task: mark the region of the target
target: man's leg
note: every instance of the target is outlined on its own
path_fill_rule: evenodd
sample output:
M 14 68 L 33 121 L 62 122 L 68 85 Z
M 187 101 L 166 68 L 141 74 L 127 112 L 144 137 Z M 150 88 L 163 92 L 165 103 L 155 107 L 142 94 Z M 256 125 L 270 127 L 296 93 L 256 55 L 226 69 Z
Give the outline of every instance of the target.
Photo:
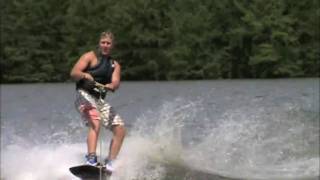
M 126 132 L 125 127 L 122 125 L 115 125 L 112 127 L 113 137 L 110 143 L 109 157 L 107 158 L 110 160 L 115 160 L 121 148 Z
M 87 146 L 88 154 L 95 153 L 96 153 L 97 142 L 99 134 L 100 126 L 100 122 L 99 113 L 94 107 L 86 112 L 88 117 L 89 124 L 87 138 Z

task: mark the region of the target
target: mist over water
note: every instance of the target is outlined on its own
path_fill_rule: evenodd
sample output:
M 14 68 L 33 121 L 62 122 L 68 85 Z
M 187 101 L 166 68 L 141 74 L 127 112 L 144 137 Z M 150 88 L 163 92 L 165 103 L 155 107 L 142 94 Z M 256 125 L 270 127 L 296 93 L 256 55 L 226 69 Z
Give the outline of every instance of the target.
M 285 81 L 288 85 L 276 89 L 272 92 L 264 87 L 264 91 L 252 91 L 256 85 L 241 87 L 244 82 L 236 82 L 232 88 L 226 88 L 224 84 L 217 83 L 213 85 L 207 82 L 207 86 L 203 86 L 195 91 L 174 91 L 165 85 L 168 90 L 162 93 L 156 92 L 159 86 L 147 83 L 142 85 L 149 87 L 142 97 L 133 97 L 131 105 L 112 103 L 119 107 L 120 114 L 124 114 L 124 119 L 131 119 L 126 114 L 129 110 L 136 108 L 131 114 L 135 114 L 135 119 L 126 123 L 129 125 L 128 134 L 116 164 L 117 170 L 110 179 L 116 180 L 195 179 L 319 179 L 319 105 L 316 101 L 319 97 L 319 92 L 314 87 L 314 81 L 301 85 Z M 82 164 L 86 147 L 85 140 L 86 131 L 83 127 L 78 115 L 69 106 L 60 109 L 62 99 L 50 102 L 58 104 L 50 110 L 58 113 L 46 112 L 43 117 L 37 117 L 35 113 L 28 123 L 18 124 L 23 118 L 19 116 L 6 112 L 1 118 L 1 179 L 23 180 L 58 179 L 77 179 L 70 174 L 68 168 L 75 165 Z M 104 140 L 99 143 L 98 152 L 103 159 L 107 153 L 108 145 L 111 135 L 110 131 L 103 131 L 102 136 Z M 123 101 L 118 95 L 110 96 L 110 101 Z M 132 89 L 138 85 L 128 84 L 124 89 Z M 158 95 L 162 97 L 157 104 L 153 104 Z M 143 113 L 137 110 L 137 106 L 145 107 Z M 194 83 L 185 83 L 183 89 L 188 86 L 193 87 Z M 29 115 L 24 117 L 24 121 L 28 121 L 28 117 L 33 115 Z M 26 113 L 33 108 L 25 109 Z M 42 161 L 39 166 L 39 156 Z M 292 90 L 292 86 L 300 87 L 296 88 Z

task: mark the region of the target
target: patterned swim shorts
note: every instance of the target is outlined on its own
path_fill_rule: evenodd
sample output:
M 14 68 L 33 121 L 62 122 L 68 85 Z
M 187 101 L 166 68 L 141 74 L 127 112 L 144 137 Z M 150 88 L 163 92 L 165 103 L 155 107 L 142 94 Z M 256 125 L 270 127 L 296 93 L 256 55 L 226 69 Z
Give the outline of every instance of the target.
M 124 125 L 124 123 L 120 116 L 116 113 L 113 107 L 103 100 L 100 100 L 91 95 L 85 91 L 80 89 L 78 89 L 76 95 L 76 99 L 75 104 L 76 108 L 81 115 L 86 125 L 88 125 L 89 121 L 100 120 L 106 128 L 110 128 L 115 125 Z

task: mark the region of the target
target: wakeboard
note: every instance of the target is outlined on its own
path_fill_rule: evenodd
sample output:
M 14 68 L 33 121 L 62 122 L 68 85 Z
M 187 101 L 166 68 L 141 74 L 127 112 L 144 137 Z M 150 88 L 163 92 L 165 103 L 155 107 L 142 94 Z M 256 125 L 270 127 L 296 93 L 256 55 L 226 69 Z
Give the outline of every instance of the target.
M 80 166 L 76 166 L 69 168 L 70 172 L 77 177 L 84 180 L 97 180 L 101 178 L 105 178 L 111 175 L 111 172 L 105 170 L 104 166 L 98 165 L 99 166 L 83 165 L 78 165 Z

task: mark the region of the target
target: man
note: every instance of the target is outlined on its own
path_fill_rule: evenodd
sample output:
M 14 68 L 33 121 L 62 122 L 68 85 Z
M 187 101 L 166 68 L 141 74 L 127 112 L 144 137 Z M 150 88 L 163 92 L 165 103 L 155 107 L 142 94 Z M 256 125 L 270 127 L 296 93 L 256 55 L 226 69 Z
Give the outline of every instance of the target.
M 111 50 L 113 47 L 114 35 L 110 32 L 102 32 L 99 41 L 99 47 L 97 51 L 90 51 L 83 54 L 72 69 L 70 74 L 72 79 L 76 81 L 77 96 L 75 104 L 78 110 L 89 127 L 87 137 L 87 147 L 86 164 L 93 165 L 93 166 L 97 165 L 97 160 L 96 151 L 98 138 L 99 136 L 100 124 L 110 129 L 113 133 L 113 137 L 110 143 L 109 155 L 106 160 L 106 170 L 110 172 L 114 171 L 113 163 L 119 153 L 125 134 L 124 122 L 111 106 L 103 100 L 106 95 L 105 89 L 109 91 L 114 91 L 118 89 L 120 84 L 120 76 L 121 68 L 118 62 L 112 59 L 110 55 Z M 98 82 L 101 86 L 96 86 Z

